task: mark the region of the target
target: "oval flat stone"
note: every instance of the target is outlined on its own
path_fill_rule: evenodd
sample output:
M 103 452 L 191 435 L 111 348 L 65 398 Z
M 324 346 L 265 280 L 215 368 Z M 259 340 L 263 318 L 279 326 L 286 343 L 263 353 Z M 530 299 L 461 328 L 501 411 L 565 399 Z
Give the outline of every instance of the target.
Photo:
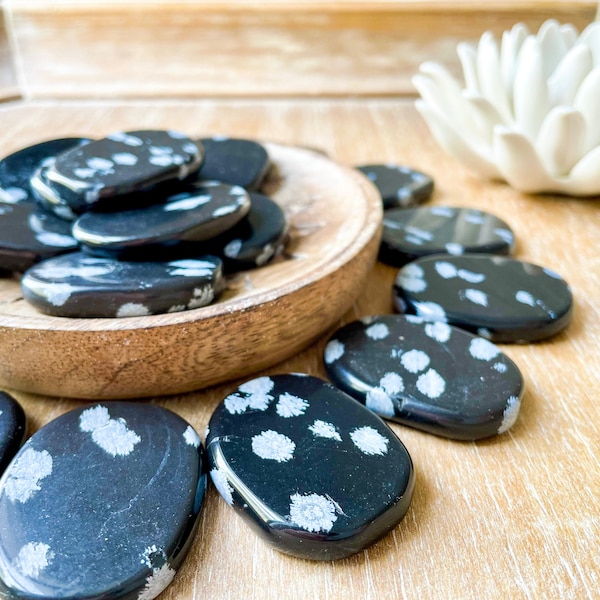
M 111 204 L 110 200 L 123 195 L 150 190 L 163 182 L 183 180 L 200 167 L 203 157 L 203 148 L 183 134 L 173 131 L 142 130 L 144 131 L 118 132 L 80 147 L 58 155 L 45 174 L 48 181 L 73 211 L 77 213 L 85 212 L 94 206 L 101 204 L 105 207 Z
M 94 598 L 98 599 L 135 598 L 152 599 L 168 586 L 185 557 L 193 539 L 206 489 L 205 461 L 199 438 L 190 425 L 171 411 L 146 403 L 111 402 L 93 406 L 84 406 L 59 417 L 35 433 L 24 445 L 0 480 L 0 592 L 16 598 Z
M 572 318 L 573 300 L 569 286 L 561 277 L 549 269 L 510 258 L 498 256 L 469 254 L 462 256 L 434 256 L 421 258 L 403 267 L 396 278 L 393 289 L 394 304 L 398 311 L 417 315 L 432 320 L 447 322 L 496 342 L 533 342 L 553 336 L 566 327 Z
M 87 138 L 63 138 L 50 140 L 23 148 L 3 158 L 0 162 L 0 202 L 13 203 L 35 200 L 30 185 L 30 179 L 39 167 L 49 162 L 53 162 L 55 156 L 61 153 L 80 146 L 91 141 Z
M 434 206 L 409 209 L 391 209 L 384 212 L 383 229 L 379 257 L 382 262 L 399 267 L 420 257 L 433 254 L 443 254 L 460 255 L 464 253 L 486 253 L 503 255 L 510 254 L 514 247 L 514 234 L 505 222 L 491 214 L 470 208 L 458 208 L 442 206 Z
M 390 164 L 376 164 L 364 165 L 355 167 L 360 171 L 376 186 L 381 195 L 384 209 L 396 207 L 406 208 L 418 205 L 429 199 L 433 192 L 434 186 L 433 179 L 426 174 L 408 167 L 389 163 Z
M 239 185 L 251 191 L 258 190 L 271 165 L 267 151 L 262 145 L 252 140 L 218 136 L 210 138 L 202 138 L 198 141 L 204 147 L 205 153 L 204 162 L 198 174 L 198 179 L 216 180 L 233 185 Z
M 405 447 L 381 419 L 341 391 L 318 378 L 297 374 L 256 378 L 243 384 L 217 407 L 210 421 L 207 437 L 207 450 L 213 483 L 227 503 L 237 510 L 250 526 L 269 543 L 282 552 L 313 560 L 331 560 L 345 557 L 360 551 L 394 528 L 407 512 L 414 486 L 414 473 L 411 459 Z
M 205 306 L 218 296 L 223 287 L 222 264 L 218 258 L 209 256 L 196 259 L 185 259 L 167 262 L 128 262 L 90 256 L 77 252 L 42 261 L 26 271 L 20 283 L 25 299 L 41 311 L 51 315 L 71 317 L 121 317 L 140 316 L 185 310 Z
M 8 270 L 21 272 L 27 269 L 37 262 L 67 252 L 71 252 L 77 248 L 77 242 L 71 234 L 71 225 L 66 221 L 57 217 L 53 214 L 38 207 L 34 202 L 23 202 L 15 204 L 0 203 L 0 268 Z
M 329 377 L 335 385 L 384 418 L 434 434 L 454 439 L 475 440 L 507 431 L 517 419 L 524 388 L 523 378 L 517 366 L 491 342 L 445 323 L 429 322 L 415 316 L 385 315 L 352 322 L 335 332 L 325 347 L 324 360 Z
M 164 202 L 125 211 L 111 212 L 86 212 L 73 224 L 73 236 L 92 253 L 97 249 L 103 253 L 111 252 L 138 251 L 145 254 L 146 246 L 159 244 L 168 245 L 183 241 L 204 241 L 214 237 L 228 230 L 239 222 L 250 210 L 250 196 L 241 186 L 224 185 L 217 182 L 200 182 L 186 187 L 185 191 L 180 191 L 167 197 Z
M 8 393 L 0 391 L 0 475 L 2 474 L 19 449 L 23 441 L 26 431 L 26 416 L 20 404 Z

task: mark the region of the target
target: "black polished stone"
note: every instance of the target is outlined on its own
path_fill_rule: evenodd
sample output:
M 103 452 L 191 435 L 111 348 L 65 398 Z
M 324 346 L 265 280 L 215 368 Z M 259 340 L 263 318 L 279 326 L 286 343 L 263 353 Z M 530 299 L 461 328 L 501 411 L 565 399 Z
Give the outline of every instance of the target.
M 426 174 L 408 167 L 394 164 L 371 164 L 355 167 L 360 171 L 376 186 L 382 198 L 384 210 L 395 207 L 406 208 L 416 206 L 428 200 L 433 193 L 434 185 L 433 179 Z
M 243 187 L 222 184 L 215 182 L 200 182 L 187 186 L 184 190 L 170 195 L 161 203 L 120 212 L 96 212 L 90 211 L 82 215 L 73 225 L 73 235 L 92 254 L 96 249 L 103 253 L 112 252 L 122 253 L 128 251 L 146 252 L 145 248 L 150 245 L 169 245 L 184 241 L 204 241 L 223 233 L 238 223 L 250 210 L 250 197 Z
M 442 254 L 461 255 L 465 253 L 487 253 L 505 255 L 511 253 L 514 247 L 514 236 L 509 226 L 503 221 L 491 214 L 473 209 L 438 206 L 409 209 L 392 209 L 384 211 L 383 230 L 379 258 L 382 262 L 399 267 L 420 257 L 433 254 Z
M 67 317 L 128 317 L 173 312 L 205 306 L 214 300 L 223 289 L 222 264 L 219 258 L 208 256 L 196 259 L 184 259 L 167 262 L 125 262 L 108 258 L 92 257 L 80 252 L 76 252 L 43 261 L 26 271 L 21 281 L 21 286 L 24 297 L 39 310 L 48 314 Z
M 220 136 L 209 138 L 202 138 L 198 140 L 205 150 L 205 159 L 197 177 L 201 179 L 212 179 L 235 185 L 239 185 L 251 191 L 258 190 L 271 165 L 267 150 L 260 144 L 252 140 Z
M 94 207 L 120 207 L 120 196 L 149 191 L 169 181 L 176 184 L 198 170 L 203 160 L 203 148 L 178 131 L 146 131 L 118 132 L 80 147 L 58 155 L 45 173 L 46 180 L 65 203 L 76 213 L 82 213 Z
M 27 427 L 26 416 L 20 404 L 8 393 L 0 391 L 0 477 L 16 454 L 23 442 Z
M 171 411 L 146 403 L 111 402 L 92 406 L 84 406 L 59 417 L 35 433 L 22 448 L 6 471 L 0 483 L 0 594 L 13 598 L 78 599 L 113 600 L 117 598 L 151 600 L 168 586 L 186 555 L 195 533 L 206 487 L 205 458 L 198 436 L 189 424 Z
M 30 186 L 30 179 L 39 167 L 49 162 L 53 162 L 55 156 L 59 154 L 90 142 L 89 138 L 64 138 L 45 141 L 19 150 L 3 158 L 0 162 L 0 202 L 15 203 L 26 201 L 35 201 Z
M 395 527 L 407 512 L 414 486 L 414 473 L 411 459 L 405 447 L 379 417 L 336 388 L 317 378 L 299 374 L 288 374 L 254 379 L 243 384 L 217 407 L 210 421 L 207 437 L 207 449 L 213 482 L 226 502 L 239 512 L 248 525 L 278 550 L 299 557 L 317 560 L 332 560 L 352 555 L 371 544 Z
M 38 168 L 33 174 L 30 181 L 32 192 L 35 199 L 43 209 L 50 211 L 61 219 L 69 221 L 74 221 L 77 217 L 77 215 L 60 195 L 56 188 L 48 181 L 47 174 L 49 167 L 47 164 Z
M 0 203 L 0 268 L 10 271 L 24 271 L 37 262 L 67 252 L 71 252 L 77 248 L 77 241 L 72 237 L 70 223 L 39 207 L 34 202 L 21 202 L 16 204 L 10 204 Z
M 334 333 L 324 349 L 324 362 L 330 379 L 338 387 L 384 418 L 437 435 L 460 440 L 476 440 L 507 431 L 517 419 L 524 389 L 523 378 L 517 366 L 491 342 L 445 323 L 425 321 L 417 316 L 388 315 L 367 318 L 346 325 Z
M 512 342 L 523 343 L 541 340 L 557 334 L 568 325 L 572 318 L 573 300 L 570 288 L 560 276 L 547 268 L 501 256 L 468 254 L 461 256 L 434 256 L 421 258 L 407 265 L 400 270 L 393 287 L 393 297 L 396 310 L 434 320 L 443 321 L 470 331 L 495 342 Z

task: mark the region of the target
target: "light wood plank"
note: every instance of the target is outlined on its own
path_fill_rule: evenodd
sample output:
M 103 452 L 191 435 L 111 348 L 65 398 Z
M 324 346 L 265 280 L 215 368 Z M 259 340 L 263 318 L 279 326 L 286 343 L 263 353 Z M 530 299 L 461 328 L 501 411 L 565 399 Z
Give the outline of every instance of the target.
M 130 2 L 7 0 L 6 9 L 14 41 L 25 97 L 84 97 L 275 96 L 357 95 L 368 96 L 415 94 L 411 79 L 421 62 L 432 59 L 448 64 L 453 72 L 459 72 L 455 46 L 460 40 L 476 40 L 487 29 L 499 33 L 521 20 L 535 30 L 548 17 L 574 23 L 580 30 L 594 18 L 597 4 L 594 0 L 523 2 L 512 0 L 486 2 L 437 0 L 405 2 L 281 2 L 255 3 L 239 0 L 235 2 Z
M 393 425 L 415 459 L 418 486 L 406 519 L 390 534 L 363 554 L 335 563 L 316 564 L 281 555 L 262 544 L 211 488 L 197 539 L 184 566 L 162 598 L 182 600 L 210 596 L 216 600 L 374 599 L 405 598 L 478 600 L 488 598 L 579 600 L 597 598 L 600 580 L 598 541 L 600 537 L 600 405 L 596 394 L 600 386 L 600 252 L 600 201 L 522 195 L 501 184 L 480 181 L 439 150 L 409 101 L 203 101 L 112 104 L 107 102 L 54 104 L 46 102 L 0 109 L 0 120 L 7 150 L 51 136 L 151 126 L 167 126 L 201 134 L 224 133 L 270 139 L 281 143 L 317 146 L 341 162 L 356 164 L 380 160 L 406 163 L 434 175 L 437 187 L 432 203 L 484 208 L 509 221 L 518 236 L 518 256 L 558 270 L 572 286 L 576 303 L 574 322 L 564 333 L 549 341 L 533 345 L 502 347 L 523 371 L 528 386 L 520 418 L 509 434 L 477 443 L 454 442 Z M 181 414 L 203 433 L 215 405 L 236 386 L 236 382 L 185 395 L 149 399 Z M 391 312 L 390 288 L 396 270 L 378 263 L 353 308 L 339 322 L 370 314 Z M 18 393 L 34 430 L 79 402 Z M 327 336 L 323 336 L 312 348 L 264 372 L 298 371 L 325 376 L 320 356 Z

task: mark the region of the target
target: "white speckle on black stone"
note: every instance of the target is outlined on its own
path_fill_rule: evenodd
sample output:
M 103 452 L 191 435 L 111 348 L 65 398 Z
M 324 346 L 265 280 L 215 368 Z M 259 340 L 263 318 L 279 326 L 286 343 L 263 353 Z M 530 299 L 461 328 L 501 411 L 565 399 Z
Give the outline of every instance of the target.
M 423 394 L 429 398 L 434 399 L 439 397 L 444 393 L 446 386 L 446 382 L 435 369 L 429 369 L 427 372 L 419 376 L 416 383 L 417 389 Z
M 309 430 L 317 437 L 336 440 L 341 442 L 342 438 L 336 428 L 333 424 L 322 420 L 317 419 L 309 426 Z
M 296 446 L 294 442 L 288 437 L 273 430 L 267 430 L 257 435 L 252 438 L 252 451 L 261 458 L 267 460 L 273 460 L 277 462 L 285 462 L 290 461 L 293 457 Z
M 464 291 L 464 297 L 468 300 L 473 303 L 484 307 L 488 307 L 488 297 L 486 293 L 480 290 L 469 288 Z
M 368 337 L 374 340 L 381 340 L 386 338 L 389 334 L 389 330 L 387 326 L 383 323 L 375 323 L 367 328 L 365 332 Z
M 119 456 L 126 456 L 130 454 L 141 440 L 140 436 L 128 428 L 126 423 L 122 418 L 116 419 L 112 419 L 107 408 L 100 405 L 86 410 L 80 415 L 79 424 L 82 432 L 88 432 L 92 434 L 92 440 L 107 453 L 114 457 Z
M 278 415 L 284 418 L 289 418 L 299 416 L 305 413 L 309 405 L 305 399 L 293 395 L 286 392 L 286 393 L 280 395 L 276 407 L 276 411 Z
M 119 307 L 115 316 L 119 318 L 126 317 L 130 317 L 145 316 L 150 314 L 149 310 L 144 304 L 138 303 L 129 302 Z
M 375 429 L 369 426 L 364 426 L 351 431 L 350 436 L 356 447 L 363 453 L 367 455 L 377 455 L 381 456 L 387 454 L 389 441 Z
M 38 577 L 43 570 L 52 562 L 54 555 L 48 544 L 41 542 L 30 542 L 21 547 L 15 559 L 14 564 L 17 569 L 26 577 L 34 578 Z
M 337 519 L 335 503 L 327 497 L 314 493 L 302 495 L 300 494 L 294 494 L 291 498 L 289 519 L 293 523 L 309 532 L 327 532 L 331 530 L 334 524 Z
M 365 400 L 365 404 L 369 409 L 378 414 L 385 417 L 392 417 L 395 413 L 394 405 L 392 400 L 386 391 L 380 387 L 374 387 L 367 392 Z
M 241 394 L 230 394 L 224 401 L 225 407 L 230 414 L 239 414 L 244 413 L 247 409 L 264 411 L 268 408 L 269 404 L 274 398 L 269 392 L 273 389 L 273 381 L 268 377 L 262 377 L 247 382 L 239 387 L 238 389 Z
M 14 462 L 5 482 L 4 488 L 6 496 L 13 502 L 25 503 L 37 492 L 41 489 L 41 481 L 52 474 L 53 466 L 53 460 L 48 451 L 44 450 L 38 451 L 32 448 L 25 448 L 17 457 Z
M 474 338 L 469 345 L 469 353 L 475 358 L 479 360 L 490 361 L 495 358 L 500 354 L 500 349 L 489 341 L 483 338 Z
M 400 359 L 403 366 L 406 370 L 412 373 L 417 373 L 422 371 L 429 366 L 430 362 L 429 356 L 424 351 L 413 349 L 403 354 Z
M 452 331 L 451 327 L 445 323 L 439 322 L 434 322 L 426 324 L 424 330 L 426 335 L 431 338 L 441 343 L 445 343 L 450 339 Z M 408 320 L 409 315 L 407 315 Z
M 502 422 L 498 430 L 498 433 L 501 434 L 507 431 L 513 426 L 517 419 L 519 413 L 521 401 L 518 397 L 514 396 L 510 396 L 507 402 L 506 408 L 504 412 L 504 417 Z
M 458 272 L 455 266 L 450 263 L 446 261 L 439 261 L 435 263 L 435 269 L 439 275 L 445 279 L 453 278 L 457 276 Z
M 442 306 L 438 304 L 433 302 L 424 301 L 422 302 L 416 302 L 414 303 L 416 310 L 418 316 L 428 319 L 445 322 L 447 321 L 447 316 Z
M 200 447 L 200 439 L 198 435 L 191 425 L 189 425 L 184 432 L 184 439 L 187 444 L 196 448 Z
M 463 254 L 464 252 L 464 248 L 461 244 L 455 243 L 450 242 L 450 243 L 445 244 L 445 248 L 448 253 L 448 254 L 458 256 Z
M 516 300 L 522 304 L 525 304 L 535 308 L 536 305 L 536 301 L 534 297 L 528 292 L 523 290 L 518 290 L 515 295 Z
M 327 364 L 330 364 L 335 361 L 342 357 L 344 353 L 344 345 L 337 340 L 330 340 L 326 346 L 324 352 L 324 359 Z
M 218 492 L 221 496 L 230 506 L 233 505 L 233 489 L 229 483 L 225 474 L 220 470 L 221 469 L 216 468 L 210 471 L 211 479 L 214 485 Z

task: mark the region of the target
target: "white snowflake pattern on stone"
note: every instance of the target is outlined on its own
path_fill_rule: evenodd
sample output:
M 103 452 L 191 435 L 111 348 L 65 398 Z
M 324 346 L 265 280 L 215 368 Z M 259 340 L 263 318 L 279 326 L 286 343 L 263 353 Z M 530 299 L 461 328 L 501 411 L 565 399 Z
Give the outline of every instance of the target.
M 429 369 L 426 373 L 420 375 L 416 382 L 416 386 L 419 392 L 432 399 L 438 398 L 440 396 L 444 393 L 446 386 L 445 380 L 440 376 L 438 372 L 433 369 Z
M 37 578 L 40 574 L 52 561 L 54 557 L 54 552 L 52 552 L 49 545 L 42 542 L 30 542 L 21 547 L 14 561 L 14 565 L 25 577 Z
M 516 291 L 515 297 L 518 302 L 524 304 L 534 307 L 536 306 L 536 301 L 534 297 L 528 292 L 523 290 Z
M 166 212 L 191 210 L 206 204 L 211 200 L 212 196 L 208 194 L 203 195 L 199 195 L 183 198 L 179 200 L 173 200 L 163 205 L 163 210 Z
M 495 230 L 494 228 L 494 233 L 499 237 L 506 243 L 510 245 L 512 245 L 514 241 L 514 237 L 512 233 L 509 230 L 501 228 L 496 228 Z
M 200 439 L 198 435 L 192 426 L 188 425 L 183 435 L 184 439 L 187 444 L 196 448 L 200 447 Z
M 295 494 L 290 497 L 291 502 L 290 507 L 290 521 L 299 527 L 310 532 L 329 532 L 337 519 L 336 510 L 336 505 L 328 497 L 313 493 L 303 495 L 299 494 Z
M 306 409 L 309 407 L 309 403 L 304 399 L 286 392 L 286 393 L 280 395 L 276 407 L 276 411 L 278 415 L 284 418 L 289 418 L 299 416 L 305 413 Z
M 240 414 L 249 409 L 263 411 L 267 409 L 269 404 L 274 398 L 269 393 L 272 389 L 274 385 L 273 381 L 268 377 L 261 377 L 248 381 L 239 387 L 239 393 L 235 393 L 228 396 L 224 402 L 226 410 L 231 414 Z
M 464 248 L 461 244 L 455 243 L 446 243 L 445 246 L 446 251 L 451 255 L 458 256 L 462 255 L 464 252 Z
M 132 153 L 124 152 L 122 153 L 116 153 L 111 156 L 112 160 L 117 164 L 124 166 L 132 166 L 136 165 L 138 161 L 138 157 Z
M 52 282 L 45 282 L 44 286 L 39 288 L 37 291 L 51 304 L 55 306 L 63 306 L 69 299 L 75 288 L 68 283 Z
M 426 335 L 431 338 L 441 343 L 445 343 L 450 339 L 452 331 L 450 326 L 445 323 L 439 322 L 435 322 L 426 324 L 424 330 Z
M 210 284 L 205 286 L 196 288 L 193 289 L 193 297 L 189 301 L 187 305 L 188 309 L 200 308 L 201 307 L 206 306 L 212 302 L 214 298 L 214 290 Z
M 73 238 L 70 236 L 52 232 L 38 232 L 35 237 L 38 241 L 44 245 L 57 247 L 66 248 L 73 246 Z
M 388 326 L 384 323 L 374 323 L 365 330 L 365 334 L 371 339 L 375 341 L 384 339 L 388 337 L 390 333 Z
M 494 363 L 493 367 L 497 372 L 501 373 L 505 373 L 508 369 L 507 365 L 505 363 L 499 362 L 495 362 L 497 363 Z
M 424 278 L 424 273 L 422 268 L 417 265 L 408 263 L 400 272 L 398 276 L 398 284 L 403 288 L 412 293 L 421 293 L 427 289 L 427 283 Z
M 53 458 L 47 450 L 38 451 L 30 447 L 23 450 L 17 457 L 12 464 L 4 484 L 4 490 L 7 497 L 13 502 L 18 501 L 23 503 L 30 499 L 35 493 L 41 489 L 40 482 L 52 473 L 53 465 Z
M 500 349 L 488 340 L 483 338 L 474 338 L 469 345 L 469 353 L 475 358 L 479 360 L 490 361 L 500 354 Z
M 435 206 L 430 208 L 430 213 L 434 215 L 447 217 L 448 218 L 453 217 L 455 213 L 455 209 L 450 207 L 442 206 Z
M 230 484 L 226 476 L 223 472 L 218 469 L 212 469 L 210 472 L 211 479 L 216 489 L 221 496 L 230 506 L 233 505 L 233 489 Z
M 241 239 L 234 239 L 227 244 L 224 249 L 224 255 L 230 258 L 236 258 L 239 254 L 242 248 L 243 243 Z
M 473 212 L 466 212 L 465 215 L 465 221 L 475 224 L 482 224 L 486 221 L 481 213 Z
M 127 317 L 146 316 L 150 314 L 149 310 L 144 304 L 138 303 L 129 302 L 124 304 L 120 306 L 116 313 L 116 317 L 120 318 Z
M 504 410 L 502 423 L 498 429 L 498 434 L 502 434 L 512 427 L 516 421 L 519 413 L 521 402 L 518 397 L 514 396 L 510 396 L 507 402 L 507 404 Z
M 334 362 L 343 356 L 345 351 L 345 347 L 343 343 L 338 340 L 333 340 L 329 341 L 325 348 L 324 353 L 324 359 L 326 364 L 330 364 Z
M 152 600 L 165 590 L 172 581 L 176 573 L 176 571 L 170 567 L 166 561 L 161 567 L 153 570 L 152 574 L 147 577 L 145 585 L 138 596 L 138 600 Z
M 389 440 L 375 429 L 369 426 L 364 426 L 355 429 L 349 434 L 355 446 L 363 453 L 367 455 L 385 455 L 388 450 Z
M 93 177 L 96 175 L 96 170 L 92 168 L 86 167 L 78 167 L 73 170 L 73 174 L 79 179 L 85 179 Z
M 413 350 L 408 351 L 402 355 L 400 360 L 404 368 L 411 373 L 417 373 L 424 370 L 430 363 L 430 358 L 426 353 L 420 350 L 413 349 Z
M 107 136 L 107 139 L 114 141 L 119 142 L 132 147 L 138 147 L 144 144 L 143 140 L 135 136 L 126 134 L 125 132 L 116 132 Z
M 488 307 L 488 296 L 483 291 L 469 288 L 464 291 L 464 295 L 466 299 L 467 299 L 473 303 L 484 307 Z
M 443 307 L 436 303 L 428 301 L 421 302 L 415 302 L 414 305 L 417 315 L 426 319 L 430 320 L 446 322 L 447 320 L 447 316 Z
M 392 395 L 400 393 L 404 390 L 404 382 L 401 376 L 394 372 L 387 372 L 381 379 L 379 385 L 386 393 Z
M 383 388 L 379 387 L 374 387 L 366 393 L 365 403 L 368 408 L 379 415 L 391 417 L 395 414 L 393 401 Z
M 331 439 L 338 441 L 342 441 L 342 438 L 333 424 L 322 420 L 315 420 L 313 424 L 309 426 L 309 430 L 317 437 L 321 437 Z
M 268 460 L 274 460 L 278 462 L 286 462 L 292 459 L 296 444 L 289 438 L 282 434 L 272 430 L 267 430 L 252 437 L 251 443 L 253 452 L 261 458 Z
M 485 281 L 486 277 L 484 274 L 478 273 L 473 272 L 465 269 L 459 269 L 457 273 L 459 278 L 470 283 L 480 283 Z
M 271 259 L 275 253 L 276 249 L 274 248 L 272 244 L 266 244 L 263 248 L 261 252 L 255 259 L 255 263 L 258 267 L 264 265 L 267 261 Z
M 113 172 L 114 163 L 107 159 L 99 157 L 90 157 L 86 162 L 89 168 L 94 169 L 101 172 L 108 173 Z
M 435 269 L 440 276 L 445 279 L 455 278 L 457 275 L 457 268 L 452 264 L 446 261 L 436 261 L 435 265 Z
M 99 405 L 86 410 L 81 413 L 79 421 L 80 430 L 83 432 L 88 432 L 92 434 L 92 441 L 113 457 L 120 456 L 126 456 L 130 454 L 141 440 L 140 436 L 128 428 L 123 418 L 112 419 L 107 408 Z

